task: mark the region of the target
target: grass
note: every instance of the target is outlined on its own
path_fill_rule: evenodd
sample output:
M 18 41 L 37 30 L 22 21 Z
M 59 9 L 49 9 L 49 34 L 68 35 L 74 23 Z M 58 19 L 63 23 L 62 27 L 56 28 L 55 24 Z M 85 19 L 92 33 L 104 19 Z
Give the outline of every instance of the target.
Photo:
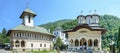
M 56 51 L 33 51 L 33 53 L 47 53 L 51 52 L 56 53 Z
M 49 51 L 43 52 L 45 51 L 33 51 L 33 53 L 49 53 Z

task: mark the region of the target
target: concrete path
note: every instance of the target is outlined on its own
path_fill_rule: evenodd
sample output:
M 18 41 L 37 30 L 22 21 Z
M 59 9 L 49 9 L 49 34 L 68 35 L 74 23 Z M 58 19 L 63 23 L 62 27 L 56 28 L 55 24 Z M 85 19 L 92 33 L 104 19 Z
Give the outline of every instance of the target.
M 12 53 L 12 51 L 8 51 L 3 49 L 0 49 L 0 53 Z
M 0 53 L 14 53 L 12 52 L 14 51 L 3 50 L 5 49 L 0 49 Z M 19 52 L 16 53 L 31 53 L 33 52 L 24 52 L 19 51 Z M 17 52 L 14 52 L 15 53 Z

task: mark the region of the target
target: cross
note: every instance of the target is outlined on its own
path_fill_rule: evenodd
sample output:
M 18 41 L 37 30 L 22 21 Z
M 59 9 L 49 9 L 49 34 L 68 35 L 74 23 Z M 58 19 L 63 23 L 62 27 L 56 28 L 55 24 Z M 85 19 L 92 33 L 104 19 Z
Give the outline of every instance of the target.
M 96 10 L 94 10 L 94 11 L 96 15 Z
M 90 15 L 91 14 L 91 10 L 89 10 Z
M 28 8 L 29 7 L 29 3 L 26 3 L 26 7 Z
M 83 12 L 81 9 L 81 14 L 82 16 Z

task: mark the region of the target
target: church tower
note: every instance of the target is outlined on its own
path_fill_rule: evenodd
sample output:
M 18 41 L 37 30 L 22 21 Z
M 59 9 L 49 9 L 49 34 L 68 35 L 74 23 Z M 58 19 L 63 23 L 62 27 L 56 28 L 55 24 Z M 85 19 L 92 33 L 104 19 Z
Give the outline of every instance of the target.
M 20 17 L 23 21 L 22 24 L 26 26 L 33 27 L 34 25 L 34 20 L 33 19 L 36 15 L 33 11 L 28 8 L 26 8 L 23 12 Z
M 96 15 L 96 9 L 94 14 L 86 15 L 87 16 L 82 15 L 82 14 L 77 17 L 78 21 L 78 25 L 88 24 L 89 26 L 98 27 L 99 25 L 99 21 L 100 17 L 97 13 Z

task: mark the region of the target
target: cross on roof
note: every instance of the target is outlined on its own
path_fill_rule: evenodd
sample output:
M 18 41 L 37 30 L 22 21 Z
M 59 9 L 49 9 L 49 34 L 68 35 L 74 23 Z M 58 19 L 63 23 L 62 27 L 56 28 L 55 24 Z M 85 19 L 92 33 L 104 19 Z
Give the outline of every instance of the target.
M 83 12 L 81 9 L 81 14 L 82 16 Z

